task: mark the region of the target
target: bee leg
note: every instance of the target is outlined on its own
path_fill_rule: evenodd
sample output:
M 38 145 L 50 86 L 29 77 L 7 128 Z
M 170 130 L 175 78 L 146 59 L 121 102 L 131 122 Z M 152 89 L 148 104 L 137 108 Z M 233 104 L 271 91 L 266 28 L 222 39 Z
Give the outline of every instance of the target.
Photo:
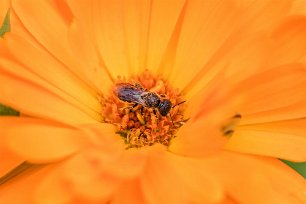
M 122 111 L 126 110 L 130 111 L 128 110 L 132 110 L 138 105 L 136 102 L 135 104 L 124 107 L 121 109 Z
M 159 119 L 158 114 L 155 108 L 154 107 L 153 112 L 157 119 L 158 117 Z
M 156 118 L 156 121 L 158 124 L 159 120 L 159 115 L 154 107 L 153 111 L 153 115 L 154 114 Z

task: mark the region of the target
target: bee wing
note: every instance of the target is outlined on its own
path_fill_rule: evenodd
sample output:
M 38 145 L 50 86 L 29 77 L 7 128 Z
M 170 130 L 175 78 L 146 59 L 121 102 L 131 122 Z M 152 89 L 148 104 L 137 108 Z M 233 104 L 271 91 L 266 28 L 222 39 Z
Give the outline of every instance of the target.
M 141 96 L 144 92 L 143 90 L 139 89 L 135 86 L 132 85 L 128 83 L 121 83 L 116 85 L 115 93 L 118 97 L 120 100 L 131 103 L 136 103 L 145 106 L 146 103 L 145 102 Z
M 138 99 L 136 99 L 138 104 L 140 104 L 145 107 L 146 106 L 146 102 L 145 101 L 141 96 L 142 95 L 137 95 L 136 97 L 136 95 L 134 96 Z

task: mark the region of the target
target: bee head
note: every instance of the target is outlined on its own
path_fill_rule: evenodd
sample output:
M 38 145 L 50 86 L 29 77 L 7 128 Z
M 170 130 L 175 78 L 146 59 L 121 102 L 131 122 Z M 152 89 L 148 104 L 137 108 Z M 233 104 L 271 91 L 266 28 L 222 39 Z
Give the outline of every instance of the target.
M 170 101 L 171 100 L 165 99 L 161 101 L 160 102 L 158 106 L 158 109 L 159 111 L 162 116 L 166 116 L 170 111 L 172 107 L 172 105 Z

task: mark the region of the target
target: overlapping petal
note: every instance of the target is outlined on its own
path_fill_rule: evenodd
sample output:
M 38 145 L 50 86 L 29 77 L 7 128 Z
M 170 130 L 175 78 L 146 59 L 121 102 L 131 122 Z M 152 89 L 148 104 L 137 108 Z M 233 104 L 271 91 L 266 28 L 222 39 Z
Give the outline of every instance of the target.
M 306 123 L 306 119 L 297 119 L 285 121 L 257 124 L 245 125 L 238 127 L 235 133 L 228 142 L 226 146 L 227 149 L 237 151 L 256 154 L 263 155 L 285 159 L 293 161 L 306 161 L 306 152 L 305 148 L 306 144 L 306 132 L 305 127 Z
M 2 141 L 6 146 L 25 160 L 30 162 L 41 163 L 59 160 L 64 158 L 78 151 L 84 144 L 84 139 L 79 131 L 75 128 L 45 120 L 36 119 L 21 117 L 22 118 L 14 117 L 0 117 L 1 125 L 6 127 L 1 129 Z
M 211 157 L 203 162 L 207 164 L 206 169 L 213 171 L 224 185 L 226 189 L 227 195 L 234 203 L 248 203 L 252 204 L 261 203 L 305 203 L 306 199 L 305 193 L 306 189 L 306 181 L 293 170 L 289 168 L 282 162 L 274 159 L 268 158 L 251 157 L 250 155 L 245 155 L 226 152 Z

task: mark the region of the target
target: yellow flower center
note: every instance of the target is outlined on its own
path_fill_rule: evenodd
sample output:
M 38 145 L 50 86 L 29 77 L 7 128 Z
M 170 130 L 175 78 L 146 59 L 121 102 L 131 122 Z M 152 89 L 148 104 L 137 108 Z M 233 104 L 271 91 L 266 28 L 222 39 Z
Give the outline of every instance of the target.
M 102 113 L 104 117 L 104 122 L 114 124 L 118 130 L 116 132 L 125 140 L 128 148 L 148 146 L 158 143 L 168 146 L 178 130 L 188 119 L 185 119 L 183 114 L 186 107 L 186 104 L 179 90 L 172 87 L 160 76 L 156 76 L 148 71 L 141 74 L 128 79 L 118 77 L 117 81 L 114 85 L 109 95 L 101 98 L 102 109 Z

